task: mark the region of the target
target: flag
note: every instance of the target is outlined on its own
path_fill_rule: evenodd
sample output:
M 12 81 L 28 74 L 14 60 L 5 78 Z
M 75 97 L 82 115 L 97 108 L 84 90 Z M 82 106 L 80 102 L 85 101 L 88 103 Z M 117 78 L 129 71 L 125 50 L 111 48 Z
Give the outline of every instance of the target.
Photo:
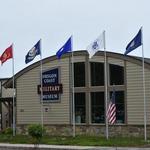
M 113 92 L 108 106 L 107 115 L 108 123 L 113 124 L 116 122 L 116 110 L 115 97 L 115 90 L 113 90 Z
M 56 54 L 58 58 L 59 59 L 60 59 L 62 55 L 68 52 L 72 51 L 72 35 L 63 46 L 58 50 Z
M 98 36 L 96 40 L 94 40 L 89 46 L 88 45 L 86 49 L 87 49 L 89 54 L 89 58 L 91 58 L 98 50 L 103 49 L 104 49 L 104 31 L 99 37 Z
M 25 62 L 26 64 L 33 60 L 36 56 L 41 54 L 40 43 L 40 39 L 33 47 L 30 51 L 29 49 L 29 51 L 25 57 Z
M 137 48 L 138 47 L 142 45 L 142 30 L 140 29 L 136 36 L 131 40 L 131 42 L 127 45 L 126 50 L 124 54 L 126 55 L 130 52 Z
M 3 53 L 0 58 L 0 60 L 2 64 L 6 61 L 11 58 L 13 58 L 13 50 L 12 45 L 6 49 Z

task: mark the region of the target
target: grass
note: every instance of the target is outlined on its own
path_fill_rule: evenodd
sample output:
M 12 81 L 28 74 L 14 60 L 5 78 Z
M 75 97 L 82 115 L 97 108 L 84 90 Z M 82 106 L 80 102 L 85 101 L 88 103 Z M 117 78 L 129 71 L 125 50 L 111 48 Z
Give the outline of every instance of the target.
M 77 136 L 73 138 L 74 137 L 60 137 L 48 136 L 44 136 L 41 141 L 41 144 L 58 145 L 72 145 L 89 146 L 115 146 L 128 147 L 126 146 L 135 147 L 150 147 L 150 143 L 147 141 L 146 143 L 143 138 L 135 138 L 131 137 L 129 138 L 117 137 L 109 138 L 107 141 L 105 137 L 91 136 Z M 33 141 L 31 137 L 24 135 L 17 135 L 14 137 L 10 135 L 2 134 L 0 134 L 0 142 L 3 143 L 10 143 L 17 144 L 15 143 L 26 144 L 33 144 Z

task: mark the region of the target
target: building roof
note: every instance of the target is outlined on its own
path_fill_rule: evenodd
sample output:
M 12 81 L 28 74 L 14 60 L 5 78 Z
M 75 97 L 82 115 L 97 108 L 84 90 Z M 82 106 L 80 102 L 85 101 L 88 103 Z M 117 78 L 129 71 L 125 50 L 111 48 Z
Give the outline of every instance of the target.
M 106 52 L 108 57 L 111 57 L 120 59 L 135 63 L 142 66 L 142 57 L 138 57 L 126 55 L 121 54 L 112 52 L 108 52 L 108 51 Z M 40 65 L 40 61 L 38 61 L 34 63 L 29 66 L 28 66 L 17 73 L 15 74 L 14 78 L 15 80 L 25 73 L 36 67 Z M 78 51 L 74 51 L 74 56 L 86 56 L 88 57 L 89 55 L 87 51 L 85 50 L 82 50 Z M 57 59 L 56 55 L 52 56 L 51 56 L 43 59 L 42 62 L 44 64 L 50 61 L 56 60 Z M 12 77 L 10 78 L 2 85 L 6 88 L 11 88 L 12 86 Z M 145 67 L 148 68 L 150 68 L 150 59 L 148 58 L 144 58 L 145 63 Z M 104 51 L 99 51 L 93 56 L 104 56 Z M 63 55 L 61 59 L 68 57 L 71 57 L 72 56 L 71 53 L 65 53 L 67 54 Z

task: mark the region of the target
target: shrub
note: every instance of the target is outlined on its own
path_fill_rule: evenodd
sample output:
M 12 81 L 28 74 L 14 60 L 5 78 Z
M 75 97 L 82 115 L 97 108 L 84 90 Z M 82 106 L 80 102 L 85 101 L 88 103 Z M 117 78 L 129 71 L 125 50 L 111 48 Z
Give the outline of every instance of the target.
M 9 127 L 3 130 L 3 132 L 4 134 L 11 135 L 13 134 L 13 132 L 12 128 Z
M 28 128 L 28 133 L 33 139 L 34 144 L 38 144 L 40 142 L 45 130 L 44 130 L 40 124 L 31 124 L 33 125 L 29 125 Z

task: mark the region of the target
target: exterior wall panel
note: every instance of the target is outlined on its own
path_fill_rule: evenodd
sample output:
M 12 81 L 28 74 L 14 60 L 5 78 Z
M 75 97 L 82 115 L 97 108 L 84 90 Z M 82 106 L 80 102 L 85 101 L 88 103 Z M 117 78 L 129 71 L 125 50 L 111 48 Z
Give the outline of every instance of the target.
M 17 124 L 26 124 L 37 123 L 41 123 L 41 112 L 40 95 L 37 94 L 37 87 L 40 83 L 40 66 L 39 66 L 25 73 L 17 79 Z M 59 73 L 60 81 L 63 85 L 63 94 L 60 94 L 60 102 L 54 103 L 44 103 L 43 108 L 43 116 L 44 124 L 69 124 L 69 106 L 69 98 L 68 100 L 69 94 L 69 90 L 68 92 L 69 86 L 69 58 L 65 58 L 67 59 L 63 59 L 58 62 L 58 60 L 53 61 L 43 64 L 43 71 L 55 68 L 55 67 L 59 67 L 60 71 Z M 45 108 L 48 108 L 48 112 L 45 112 Z
M 120 59 L 117 59 L 112 57 L 108 57 L 108 62 L 111 64 L 122 66 L 124 66 L 124 61 Z
M 142 70 L 142 66 L 140 66 L 136 64 L 128 62 L 126 63 L 127 65 L 126 71 L 127 73 L 127 108 L 128 124 L 132 124 L 143 125 L 144 123 L 144 107 L 143 90 L 143 83 Z M 150 71 L 149 69 L 145 69 L 145 75 L 146 87 L 145 85 L 146 93 L 146 101 L 147 115 L 148 116 L 150 115 L 150 105 L 149 101 L 150 97 L 150 87 L 149 89 L 150 83 L 150 78 L 149 73 L 150 75 Z M 147 123 L 150 124 L 150 119 L 147 117 Z

